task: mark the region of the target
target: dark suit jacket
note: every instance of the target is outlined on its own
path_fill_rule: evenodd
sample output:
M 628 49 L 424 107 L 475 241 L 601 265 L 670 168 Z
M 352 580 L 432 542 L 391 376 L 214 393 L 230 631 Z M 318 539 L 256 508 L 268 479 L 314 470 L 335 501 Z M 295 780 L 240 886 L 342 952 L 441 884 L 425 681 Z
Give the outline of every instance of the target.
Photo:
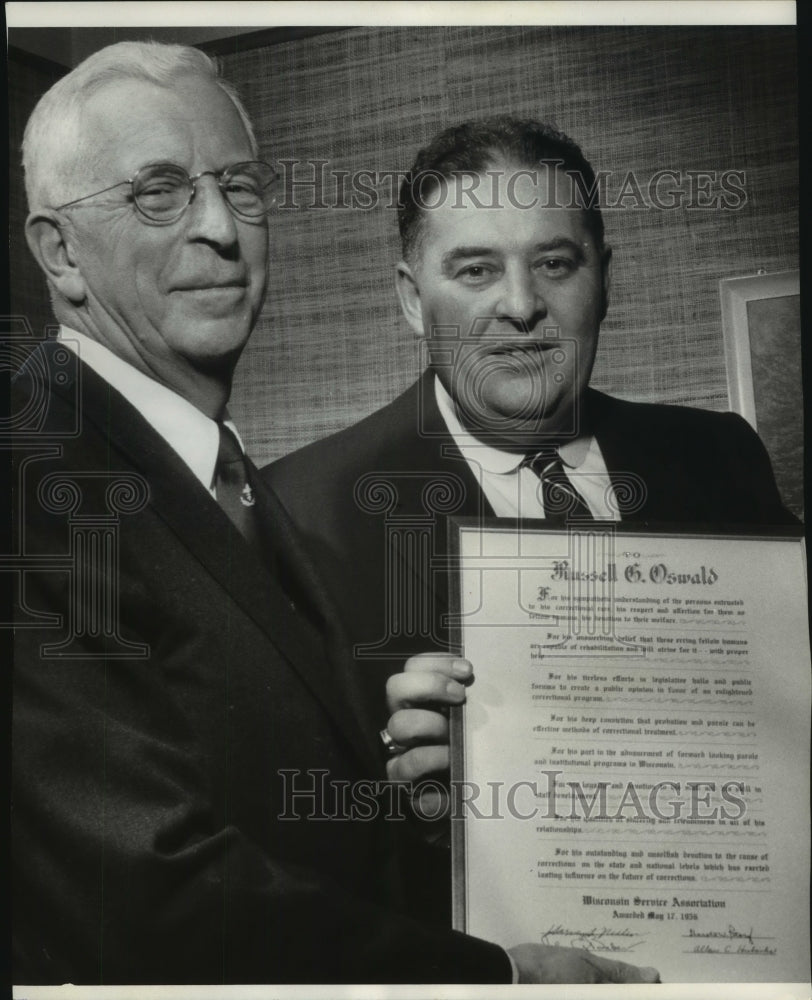
M 384 726 L 387 718 L 384 694 L 384 678 L 400 668 L 404 655 L 447 646 L 441 618 L 447 610 L 447 586 L 443 560 L 446 550 L 446 514 L 481 516 L 494 514 L 470 469 L 448 433 L 436 404 L 431 371 L 392 403 L 353 426 L 287 456 L 262 471 L 308 542 L 311 552 L 332 589 L 358 653 L 357 671 L 365 690 L 371 725 Z M 588 397 L 591 424 L 602 451 L 618 500 L 622 519 L 648 523 L 657 522 L 727 526 L 782 524 L 796 521 L 781 504 L 766 451 L 757 436 L 740 416 L 673 406 L 629 403 L 589 390 Z
M 405 982 L 509 980 L 508 959 L 492 945 L 416 922 L 398 911 L 401 899 L 391 837 L 398 821 L 326 821 L 337 809 L 330 783 L 383 777 L 377 749 L 357 721 L 333 612 L 278 502 L 257 483 L 257 491 L 267 533 L 265 558 L 251 551 L 221 510 L 177 456 L 125 400 L 63 348 L 50 344 L 35 352 L 14 381 L 16 521 L 19 574 L 15 652 L 13 740 L 14 980 L 21 983 Z

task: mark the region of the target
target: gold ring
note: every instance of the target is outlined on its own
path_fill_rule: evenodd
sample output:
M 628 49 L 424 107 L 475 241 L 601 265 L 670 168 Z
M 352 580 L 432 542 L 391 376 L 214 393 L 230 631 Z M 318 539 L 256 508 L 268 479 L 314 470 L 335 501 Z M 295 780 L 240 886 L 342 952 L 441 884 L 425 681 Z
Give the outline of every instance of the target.
M 406 748 L 395 741 L 387 729 L 385 728 L 379 732 L 379 736 L 386 752 L 390 756 L 394 756 L 404 752 Z

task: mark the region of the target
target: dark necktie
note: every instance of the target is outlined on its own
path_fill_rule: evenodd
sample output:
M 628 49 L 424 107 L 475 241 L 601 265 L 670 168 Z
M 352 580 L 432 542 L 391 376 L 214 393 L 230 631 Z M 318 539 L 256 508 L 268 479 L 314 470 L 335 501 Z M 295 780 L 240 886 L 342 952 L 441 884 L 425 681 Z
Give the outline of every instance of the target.
M 545 517 L 591 518 L 592 514 L 584 500 L 570 482 L 565 473 L 557 448 L 550 446 L 527 458 L 521 463 L 530 468 L 540 479 Z
M 219 438 L 219 449 L 215 472 L 215 488 L 217 501 L 246 540 L 253 545 L 259 544 L 259 535 L 256 520 L 255 502 L 252 489 L 248 481 L 247 470 L 244 454 L 234 433 L 221 422 L 218 422 Z

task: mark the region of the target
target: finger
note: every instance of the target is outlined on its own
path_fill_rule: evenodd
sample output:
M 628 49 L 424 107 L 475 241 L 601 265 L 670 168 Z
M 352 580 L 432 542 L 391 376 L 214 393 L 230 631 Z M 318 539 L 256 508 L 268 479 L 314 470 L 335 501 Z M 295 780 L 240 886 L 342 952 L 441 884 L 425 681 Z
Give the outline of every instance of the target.
M 620 984 L 633 983 L 656 983 L 660 982 L 659 974 L 656 969 L 649 967 L 642 968 L 634 965 L 619 961 L 602 958 L 591 953 L 586 953 L 583 959 L 597 970 L 599 977 L 596 981 Z
M 449 734 L 448 720 L 441 713 L 420 709 L 402 709 L 395 712 L 391 717 L 387 725 L 387 730 L 396 743 L 410 748 L 417 743 L 427 743 L 442 744 L 448 742 Z
M 646 983 L 661 983 L 662 981 L 659 973 L 657 969 L 653 967 L 644 967 L 639 969 L 640 977 L 639 982 Z
M 451 654 L 431 653 L 414 655 L 405 661 L 404 672 L 423 672 L 427 671 L 441 673 L 454 678 L 462 682 L 466 682 L 470 680 L 473 674 L 473 669 L 469 660 Z
M 448 746 L 418 746 L 390 759 L 386 766 L 388 778 L 393 781 L 409 781 L 414 782 L 427 775 L 447 771 L 449 767 L 449 751 Z
M 387 702 L 390 714 L 394 714 L 397 710 L 421 705 L 432 704 L 444 705 L 461 704 L 465 699 L 465 689 L 463 685 L 442 673 L 414 671 L 409 673 L 400 673 L 390 676 L 386 686 Z
M 451 803 L 450 794 L 447 788 L 437 779 L 419 782 L 416 790 L 412 795 L 411 802 L 413 814 L 423 821 L 443 820 L 448 816 Z M 436 830 L 431 836 L 440 835 Z M 427 838 L 427 842 L 431 842 L 431 839 Z
M 658 970 L 652 967 L 640 967 L 623 963 L 618 963 L 621 967 L 621 972 L 624 978 L 616 981 L 624 983 L 661 983 L 661 979 Z

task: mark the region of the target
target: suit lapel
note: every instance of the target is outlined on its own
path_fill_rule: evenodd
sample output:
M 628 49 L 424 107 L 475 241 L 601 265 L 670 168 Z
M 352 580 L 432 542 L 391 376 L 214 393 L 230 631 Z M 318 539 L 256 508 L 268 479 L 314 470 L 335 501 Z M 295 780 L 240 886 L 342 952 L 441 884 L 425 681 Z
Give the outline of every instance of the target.
M 436 402 L 433 373 L 429 368 L 417 383 L 397 402 L 403 406 L 403 413 L 396 416 L 394 427 L 403 430 L 400 439 L 389 442 L 389 461 L 392 472 L 411 473 L 411 478 L 405 478 L 399 488 L 402 510 L 409 512 L 422 512 L 433 515 L 432 550 L 428 566 L 421 560 L 416 560 L 405 550 L 399 551 L 402 572 L 415 574 L 423 588 L 432 594 L 436 609 L 442 614 L 448 611 L 447 573 L 438 574 L 444 586 L 437 587 L 438 575 L 433 569 L 447 557 L 448 533 L 447 515 L 426 508 L 427 485 L 434 481 L 442 489 L 441 484 L 448 482 L 449 473 L 456 477 L 463 497 L 459 506 L 449 512 L 451 516 L 470 516 L 480 518 L 494 514 L 473 472 L 448 431 Z
M 652 478 L 656 473 L 657 465 L 651 461 L 641 446 L 641 428 L 638 421 L 627 421 L 623 402 L 590 389 L 588 395 L 591 424 L 617 498 L 621 520 L 645 520 L 650 516 L 649 509 L 652 492 Z M 641 506 L 635 506 L 639 488 L 644 489 L 644 498 Z M 624 502 L 624 497 L 631 497 L 631 502 Z
M 380 748 L 374 728 L 362 724 L 359 715 L 362 699 L 347 640 L 336 609 L 322 578 L 301 545 L 297 531 L 284 507 L 249 459 L 249 472 L 257 501 L 259 520 L 266 534 L 266 543 L 277 576 L 290 598 L 315 612 L 319 630 L 324 639 L 329 661 L 321 645 L 306 651 L 299 661 L 299 671 L 333 716 L 338 718 L 345 733 L 361 755 L 375 771 L 381 768 Z
M 254 552 L 214 499 L 175 452 L 130 403 L 87 366 L 77 361 L 81 384 L 81 420 L 91 422 L 110 444 L 108 468 L 136 469 L 148 482 L 151 506 L 204 569 L 266 634 L 271 642 L 298 673 L 363 758 L 370 759 L 371 743 L 363 734 L 327 655 L 337 656 L 336 640 L 327 651 L 305 619 L 314 615 L 327 638 L 335 640 L 332 606 L 296 539 L 286 515 L 251 465 L 249 470 L 256 485 L 260 519 L 267 542 L 267 553 Z M 69 400 L 74 389 L 70 379 L 53 390 Z M 379 766 L 377 753 L 372 759 Z

